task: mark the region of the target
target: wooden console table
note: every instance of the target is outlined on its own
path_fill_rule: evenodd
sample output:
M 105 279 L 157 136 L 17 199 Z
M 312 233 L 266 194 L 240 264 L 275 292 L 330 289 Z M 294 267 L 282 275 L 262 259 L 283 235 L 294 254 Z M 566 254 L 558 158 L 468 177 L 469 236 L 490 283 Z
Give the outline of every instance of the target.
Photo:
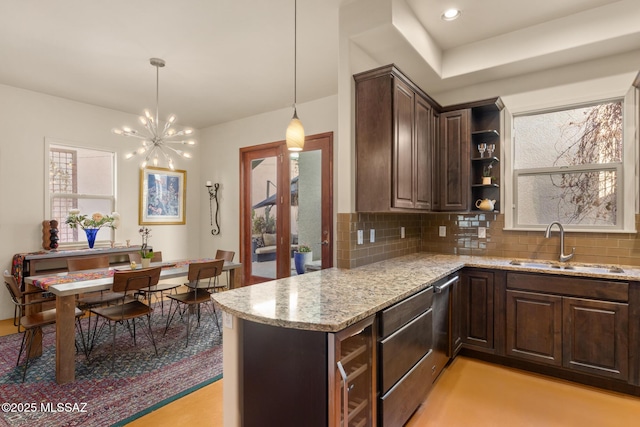
M 109 258 L 110 266 L 124 265 L 129 263 L 128 255 L 132 253 L 136 253 L 141 250 L 141 246 L 132 246 L 128 247 L 101 248 L 70 250 L 54 250 L 14 255 L 13 273 L 19 281 L 20 284 L 24 284 L 24 277 L 67 271 L 67 259 L 83 258 L 107 255 Z M 16 267 L 22 268 L 16 275 Z M 17 267 L 16 263 L 21 264 Z M 23 261 L 20 263 L 19 258 Z

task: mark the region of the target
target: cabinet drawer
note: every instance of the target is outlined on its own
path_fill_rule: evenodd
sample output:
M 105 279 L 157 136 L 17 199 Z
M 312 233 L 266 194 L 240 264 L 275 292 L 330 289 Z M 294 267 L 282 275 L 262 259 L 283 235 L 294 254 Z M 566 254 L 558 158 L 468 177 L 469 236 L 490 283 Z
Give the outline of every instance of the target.
M 382 421 L 382 426 L 392 426 L 390 427 L 403 426 L 424 399 L 432 386 L 431 377 L 431 368 L 433 364 L 433 352 L 429 352 L 415 365 L 413 369 L 409 372 L 387 393 L 380 398 L 379 403 L 379 408 L 378 419 Z
M 513 289 L 558 294 L 571 296 L 622 302 L 628 302 L 628 283 L 597 279 L 585 279 L 573 277 L 538 274 L 514 273 L 507 273 L 507 289 Z
M 382 311 L 380 315 L 380 321 L 379 325 L 380 337 L 384 338 L 391 334 L 408 322 L 427 310 L 432 306 L 433 298 L 433 285 L 426 289 L 417 293 L 410 297 Z
M 426 354 L 431 350 L 433 342 L 433 334 L 432 330 L 433 316 L 433 311 L 430 309 L 421 315 L 390 336 L 380 342 L 380 392 L 385 393 L 404 375 Z

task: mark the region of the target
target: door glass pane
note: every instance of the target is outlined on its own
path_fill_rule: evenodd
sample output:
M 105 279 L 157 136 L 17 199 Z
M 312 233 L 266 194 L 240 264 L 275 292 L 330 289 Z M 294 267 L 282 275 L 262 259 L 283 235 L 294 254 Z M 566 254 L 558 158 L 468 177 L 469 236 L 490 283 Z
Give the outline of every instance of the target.
M 321 150 L 314 150 L 291 154 L 291 241 L 292 247 L 300 249 L 305 246 L 311 250 L 311 254 L 303 255 L 303 253 L 296 256 L 301 259 L 296 263 L 295 256 L 291 263 L 291 274 L 295 275 L 307 271 L 320 269 L 322 253 L 322 205 L 321 201 L 322 189 L 322 161 Z
M 277 237 L 276 232 L 277 208 L 277 160 L 275 156 L 252 160 L 251 165 L 251 181 L 252 249 L 252 276 L 276 279 Z

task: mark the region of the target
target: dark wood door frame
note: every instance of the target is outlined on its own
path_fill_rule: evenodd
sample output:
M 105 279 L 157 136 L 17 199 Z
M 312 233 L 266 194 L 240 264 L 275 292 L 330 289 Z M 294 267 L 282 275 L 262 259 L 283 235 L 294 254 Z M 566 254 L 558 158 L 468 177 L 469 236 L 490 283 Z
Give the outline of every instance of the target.
M 252 284 L 251 259 L 252 250 L 251 239 L 251 199 L 249 174 L 252 160 L 267 157 L 278 157 L 277 184 L 278 189 L 290 189 L 290 168 L 286 164 L 290 156 L 284 140 L 255 146 L 240 148 L 240 207 L 239 211 L 240 233 L 240 259 L 243 265 L 243 285 Z M 322 241 L 327 243 L 322 244 L 322 269 L 333 267 L 333 132 L 328 132 L 305 137 L 304 151 L 321 150 L 322 174 L 322 192 L 321 196 L 322 214 Z M 276 223 L 277 244 L 277 261 L 276 278 L 289 277 L 291 268 L 290 251 L 290 212 L 291 196 L 290 191 L 277 192 L 278 219 Z M 263 280 L 257 279 L 255 283 Z

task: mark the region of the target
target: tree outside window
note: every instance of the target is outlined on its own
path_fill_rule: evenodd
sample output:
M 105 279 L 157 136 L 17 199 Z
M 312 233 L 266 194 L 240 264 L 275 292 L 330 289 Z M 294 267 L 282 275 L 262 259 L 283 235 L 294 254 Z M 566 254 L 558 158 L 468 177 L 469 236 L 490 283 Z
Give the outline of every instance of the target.
M 613 228 L 620 223 L 621 195 L 619 187 L 623 174 L 623 100 L 612 101 L 560 110 L 514 117 L 514 185 L 516 208 L 516 222 L 518 226 L 531 226 L 547 224 L 556 220 L 566 224 L 584 227 Z

